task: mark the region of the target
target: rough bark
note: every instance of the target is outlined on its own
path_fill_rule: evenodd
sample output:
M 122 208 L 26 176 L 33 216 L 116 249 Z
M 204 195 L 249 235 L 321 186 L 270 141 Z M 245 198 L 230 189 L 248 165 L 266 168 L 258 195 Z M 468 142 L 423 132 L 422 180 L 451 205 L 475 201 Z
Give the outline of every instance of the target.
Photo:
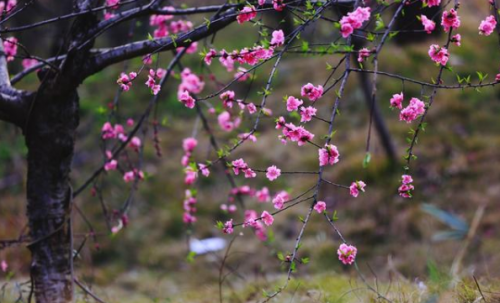
M 31 273 L 36 302 L 41 303 L 46 303 L 72 302 L 73 286 L 71 267 L 71 254 L 69 217 L 71 196 L 69 177 L 74 148 L 75 132 L 78 125 L 78 97 L 75 90 L 72 94 L 64 96 L 56 96 L 48 94 L 36 100 L 26 130 L 26 142 L 28 149 L 27 214 L 29 220 L 30 234 L 33 241 L 29 246 L 32 254 Z

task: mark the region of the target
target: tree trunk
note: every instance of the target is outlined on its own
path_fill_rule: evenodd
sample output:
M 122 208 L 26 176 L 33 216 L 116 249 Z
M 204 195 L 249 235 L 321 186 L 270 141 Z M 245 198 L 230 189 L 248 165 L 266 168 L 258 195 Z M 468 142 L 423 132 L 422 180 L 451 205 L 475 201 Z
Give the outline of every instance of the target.
M 32 242 L 29 247 L 32 254 L 31 275 L 35 297 L 37 303 L 54 303 L 71 302 L 73 297 L 72 257 L 70 217 L 72 194 L 69 182 L 69 176 L 74 149 L 75 131 L 78 125 L 78 97 L 76 90 L 62 96 L 55 94 L 49 90 L 39 91 L 38 97 L 34 102 L 25 131 L 28 153 L 27 212 Z

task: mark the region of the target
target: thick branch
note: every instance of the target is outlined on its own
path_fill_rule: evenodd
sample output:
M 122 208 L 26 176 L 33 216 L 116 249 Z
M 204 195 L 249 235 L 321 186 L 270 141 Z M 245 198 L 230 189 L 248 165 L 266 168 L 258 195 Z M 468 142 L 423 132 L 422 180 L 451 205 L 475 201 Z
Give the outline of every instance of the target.
M 162 39 L 140 41 L 112 48 L 104 51 L 92 58 L 88 69 L 84 72 L 85 76 L 89 76 L 100 71 L 108 66 L 122 61 L 149 54 L 164 51 L 172 50 L 178 47 L 188 46 L 193 42 L 200 40 L 223 29 L 228 25 L 236 20 L 235 10 L 230 10 L 230 11 L 211 23 L 202 25 L 189 32 L 182 34 L 174 40 L 170 37 L 160 38 Z

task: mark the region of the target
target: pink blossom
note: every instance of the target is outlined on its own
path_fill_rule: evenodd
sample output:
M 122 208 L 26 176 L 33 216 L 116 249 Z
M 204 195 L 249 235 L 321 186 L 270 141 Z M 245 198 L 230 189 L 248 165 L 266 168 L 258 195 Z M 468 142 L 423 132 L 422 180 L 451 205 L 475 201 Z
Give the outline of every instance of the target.
M 286 102 L 288 112 L 289 111 L 296 111 L 303 103 L 303 101 L 292 96 L 288 97 L 288 98 Z
M 142 59 L 144 64 L 147 65 L 151 65 L 153 61 L 152 58 L 151 54 L 147 54 L 149 55 L 145 55 Z
M 455 9 L 451 9 L 448 13 L 448 11 L 444 11 L 442 15 L 442 19 L 441 24 L 443 27 L 445 32 L 449 32 L 450 28 L 454 29 L 458 29 L 461 23 L 460 18 L 457 13 Z
M 224 225 L 223 230 L 222 228 L 223 233 L 228 234 L 232 234 L 234 230 L 233 227 L 233 219 L 230 220 L 224 223 Z
M 138 151 L 141 145 L 141 139 L 135 136 L 130 140 L 129 145 L 133 150 Z
M 10 38 L 6 38 L 3 42 L 4 51 L 7 61 L 9 61 L 9 62 L 14 60 L 14 57 L 17 53 L 17 45 L 18 41 L 17 38 L 13 37 L 8 37 Z
M 235 103 L 235 95 L 234 91 L 226 91 L 220 95 L 220 99 L 223 101 L 223 106 L 226 108 L 232 108 L 233 104 L 234 101 Z
M 279 210 L 283 209 L 284 205 L 284 203 L 291 199 L 290 198 L 290 197 L 286 191 L 282 191 L 277 194 L 276 195 L 272 201 L 273 204 L 275 208 Z
M 251 20 L 255 18 L 257 14 L 256 10 L 254 6 L 245 6 L 239 13 L 237 17 L 237 22 L 240 24 Z
M 296 126 L 292 123 L 286 123 L 283 128 L 282 126 L 282 131 L 283 135 L 281 138 L 284 143 L 286 143 L 286 140 L 290 140 L 293 142 L 297 142 L 298 146 L 302 146 L 307 142 L 313 139 L 315 135 L 306 130 L 303 126 Z M 278 124 L 277 127 L 275 128 L 278 128 Z
M 395 108 L 402 109 L 402 103 L 404 99 L 404 96 L 402 91 L 400 94 L 394 94 L 392 98 L 390 100 L 390 107 Z
M 102 135 L 102 139 L 104 139 L 104 140 L 116 138 L 116 135 L 112 126 L 110 122 L 105 122 L 101 130 Z
M 108 162 L 104 165 L 104 167 L 105 171 L 116 170 L 117 166 L 117 162 L 116 160 L 112 160 Z
M 413 179 L 411 175 L 402 175 L 402 183 L 405 184 L 409 184 L 413 182 Z
M 243 133 L 238 135 L 239 138 L 244 141 L 248 140 L 254 142 L 258 141 L 257 140 L 256 136 L 250 133 Z
M 415 120 L 418 116 L 422 115 L 425 111 L 425 106 L 424 102 L 423 102 L 417 98 L 412 98 L 409 105 L 400 112 L 400 121 L 405 121 L 408 123 L 410 123 Z
M 122 73 L 116 82 L 121 87 L 123 91 L 128 91 L 132 85 L 132 81 L 137 77 L 137 73 L 134 72 L 130 72 L 128 75 L 124 73 Z
M 286 4 L 284 4 L 284 0 L 273 0 L 273 8 L 277 11 L 282 11 L 286 6 Z
M 345 38 L 349 37 L 354 31 L 353 25 L 347 22 L 343 22 L 345 23 L 341 23 L 341 26 L 340 31 L 341 35 Z
M 244 214 L 244 220 L 243 227 L 248 227 L 248 226 L 256 228 L 259 224 L 260 223 L 255 220 L 259 217 L 257 217 L 257 212 L 253 210 L 246 210 Z
M 435 44 L 432 44 L 429 49 L 428 53 L 431 58 L 434 62 L 438 63 L 444 66 L 446 65 L 449 58 L 448 50 Z
M 200 93 L 203 89 L 205 84 L 196 74 L 192 73 L 190 69 L 188 68 L 184 68 L 184 69 L 181 73 L 181 79 L 182 81 L 179 87 L 178 91 L 178 95 L 184 91 L 186 90 L 191 93 L 196 94 Z
M 245 178 L 254 178 L 256 177 L 256 173 L 251 169 L 249 168 L 245 170 L 244 169 L 244 174 Z
M 189 162 L 191 154 L 189 153 L 188 153 L 184 155 L 183 156 L 181 159 L 181 165 L 185 167 L 189 165 Z
M 272 38 L 270 44 L 274 47 L 278 47 L 284 44 L 285 39 L 284 32 L 281 30 L 276 30 L 272 32 Z
M 331 144 L 329 145 L 325 145 L 325 148 L 319 149 L 319 158 L 320 166 L 332 165 L 339 162 L 339 154 L 338 150 L 336 146 Z
M 489 36 L 494 30 L 497 24 L 497 23 L 494 16 L 493 15 L 489 15 L 485 20 L 481 21 L 479 28 L 479 34 L 482 35 Z
M 362 63 L 363 62 L 365 58 L 367 58 L 371 55 L 371 51 L 370 50 L 366 48 L 362 48 L 358 53 L 358 62 Z
M 184 182 L 186 185 L 190 185 L 194 183 L 196 180 L 198 176 L 198 173 L 191 167 L 187 167 L 185 170 L 185 177 Z
M 236 81 L 243 82 L 249 79 L 251 75 L 248 72 L 248 70 L 242 67 L 238 67 L 238 71 L 239 72 L 235 73 L 234 78 L 238 80 Z
M 193 42 L 189 44 L 186 50 L 186 54 L 192 54 L 196 53 L 198 45 L 198 42 Z M 179 47 L 175 50 L 178 52 L 180 52 L 184 50 L 186 48 L 184 47 Z
M 269 167 L 268 167 L 266 171 L 266 177 L 271 181 L 272 181 L 278 178 L 281 174 L 281 170 L 274 165 Z
M 127 126 L 132 127 L 134 124 L 134 120 L 132 118 L 128 118 L 126 122 Z
M 112 234 L 116 234 L 123 228 L 123 224 L 121 220 L 119 220 L 117 226 L 113 226 L 111 229 Z
M 231 165 L 235 174 L 235 175 L 239 175 L 240 171 L 244 172 L 245 178 L 253 178 L 257 175 L 256 174 L 251 168 L 250 169 L 243 159 L 240 158 L 240 159 L 232 161 Z
M 9 1 L 2 2 L 0 2 L 0 17 L 1 19 L 1 14 L 4 13 L 4 8 L 5 10 L 5 13 L 6 15 L 10 13 L 17 5 L 17 0 L 7 0 Z M 7 2 L 7 6 L 6 4 L 5 2 Z M 5 7 L 6 6 L 6 10 Z
M 106 6 L 111 7 L 113 9 L 117 9 L 119 4 L 120 0 L 106 0 Z
M 357 249 L 355 246 L 349 245 L 342 243 L 339 248 L 337 252 L 340 261 L 345 265 L 350 265 L 354 263 L 357 253 Z
M 318 100 L 321 97 L 323 93 L 323 86 L 319 85 L 315 87 L 313 84 L 309 83 L 301 87 L 301 96 L 304 97 L 308 97 L 310 101 L 314 102 Z
M 400 196 L 404 198 L 411 198 L 412 196 L 412 195 L 411 191 L 414 190 L 414 186 L 410 184 L 403 184 L 398 188 L 399 194 Z
M 421 20 L 423 27 L 424 25 L 424 30 L 429 34 L 433 33 L 432 32 L 435 28 L 435 22 L 430 19 L 427 18 L 427 16 L 423 15 L 420 16 L 420 22 Z
M 317 201 L 317 202 L 314 206 L 314 210 L 315 210 L 319 213 L 321 214 L 322 213 L 326 210 L 326 203 L 323 201 Z
M 359 6 L 355 11 L 348 13 L 346 17 L 344 15 L 340 21 L 341 31 L 342 36 L 345 38 L 349 37 L 355 29 L 359 29 L 365 21 L 368 21 L 370 17 L 370 13 L 371 9 L 368 7 L 363 8 Z
M 365 190 L 366 184 L 362 181 L 354 181 L 349 188 L 350 190 L 350 195 L 356 198 L 357 197 L 358 197 L 360 191 L 365 192 Z
M 260 6 L 264 5 L 266 0 L 258 0 L 258 3 Z
M 134 171 L 129 171 L 124 174 L 123 178 L 126 183 L 133 181 L 135 179 L 135 175 Z
M 233 213 L 236 212 L 237 208 L 236 205 L 229 205 L 228 210 L 229 213 Z
M 399 195 L 404 198 L 411 198 L 412 196 L 412 191 L 414 190 L 414 186 L 411 183 L 413 182 L 413 178 L 409 175 L 402 175 L 402 181 L 401 179 L 402 184 L 398 189 Z
M 191 224 L 196 222 L 197 220 L 197 218 L 189 213 L 185 212 L 183 215 L 183 222 L 186 224 Z
M 195 107 L 195 99 L 190 95 L 188 91 L 185 91 L 180 94 L 179 101 L 184 104 L 187 108 L 191 108 L 191 109 Z
M 216 51 L 214 49 L 210 49 L 206 54 L 204 58 L 204 60 L 207 65 L 211 65 L 212 61 L 212 60 L 216 55 Z
M 269 202 L 270 200 L 270 195 L 269 191 L 267 187 L 263 187 L 262 189 L 257 191 L 255 194 L 256 197 L 258 201 L 263 203 L 265 202 Z
M 6 261 L 4 260 L 3 259 L 0 263 L 0 267 L 3 272 L 6 272 L 8 268 L 8 265 Z
M 237 117 L 233 120 L 231 120 L 231 116 L 229 112 L 225 111 L 218 116 L 218 122 L 221 128 L 222 129 L 228 132 L 231 131 L 239 126 L 241 122 L 241 118 Z
M 104 20 L 108 20 L 115 17 L 116 15 L 110 12 L 104 12 Z
M 246 105 L 247 111 L 248 109 L 249 114 L 254 114 L 257 110 L 257 109 L 254 103 L 249 103 Z
M 311 106 L 307 107 L 302 107 L 300 108 L 301 122 L 307 122 L 311 121 L 312 117 L 315 116 L 316 116 L 317 109 Z
M 220 55 L 219 60 L 221 64 L 225 67 L 228 72 L 230 72 L 234 70 L 234 61 L 230 55 L 229 55 L 224 49 L 220 51 Z
M 450 41 L 456 45 L 457 46 L 461 46 L 461 36 L 460 34 L 457 34 L 453 35 Z
M 203 176 L 208 177 L 210 174 L 210 172 L 207 166 L 207 165 L 199 163 L 198 165 L 201 172 Z
M 28 69 L 38 64 L 38 60 L 34 59 L 31 59 L 27 58 L 22 60 L 22 65 L 24 69 Z
M 183 139 L 183 148 L 186 153 L 189 153 L 193 151 L 196 147 L 198 143 L 198 142 L 195 138 L 191 137 L 190 137 Z
M 441 2 L 441 0 L 422 0 L 424 4 L 426 4 L 428 7 L 439 6 Z
M 274 221 L 274 217 L 269 213 L 267 211 L 263 211 L 261 216 L 262 220 L 266 226 L 270 226 L 272 225 Z

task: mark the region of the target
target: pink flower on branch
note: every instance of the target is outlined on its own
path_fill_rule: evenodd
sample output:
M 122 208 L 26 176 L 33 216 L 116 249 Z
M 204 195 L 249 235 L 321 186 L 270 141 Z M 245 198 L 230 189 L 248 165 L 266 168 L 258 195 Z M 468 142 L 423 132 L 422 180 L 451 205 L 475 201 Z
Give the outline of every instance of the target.
M 274 165 L 269 167 L 268 167 L 266 171 L 266 177 L 271 181 L 272 181 L 278 178 L 281 174 L 281 170 Z
M 318 201 L 314 206 L 314 210 L 321 214 L 322 213 L 326 210 L 326 203 L 323 201 Z
M 494 16 L 493 15 L 489 15 L 485 20 L 481 21 L 479 28 L 479 33 L 480 35 L 489 36 L 493 32 L 496 27 L 497 23 Z
M 357 249 L 355 246 L 349 245 L 342 243 L 337 251 L 338 257 L 341 262 L 345 265 L 352 265 L 355 261 L 355 260 L 357 253 Z
M 350 190 L 350 195 L 356 198 L 359 194 L 361 190 L 361 192 L 365 192 L 365 190 L 366 184 L 362 181 L 354 181 L 349 188 Z
M 318 152 L 319 154 L 319 160 L 320 166 L 332 165 L 339 162 L 339 153 L 337 148 L 335 145 L 329 144 L 331 145 L 325 145 L 325 147 L 321 149 L 320 148 Z

